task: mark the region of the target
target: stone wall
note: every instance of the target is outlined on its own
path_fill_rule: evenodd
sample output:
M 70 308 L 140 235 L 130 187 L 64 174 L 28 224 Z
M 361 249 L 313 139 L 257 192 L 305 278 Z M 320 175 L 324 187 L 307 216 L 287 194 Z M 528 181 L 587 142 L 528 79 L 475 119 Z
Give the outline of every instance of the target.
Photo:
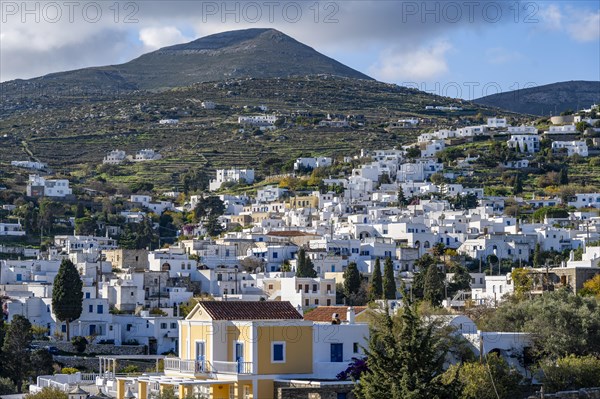
M 292 382 L 274 382 L 275 398 L 280 399 L 338 399 L 338 393 L 346 393 L 348 399 L 355 399 L 355 396 L 352 391 L 354 388 L 354 384 L 345 384 L 343 383 L 337 384 L 329 382 L 322 385 L 317 381 L 306 381 L 306 383 Z
M 574 391 L 563 391 L 551 394 L 543 394 L 543 395 L 543 399 L 584 399 L 600 399 L 600 388 L 589 388 L 587 389 L 582 389 Z M 538 399 L 542 398 L 542 395 L 539 393 L 535 393 L 537 394 L 528 398 L 529 399 Z
M 82 354 L 111 355 L 142 355 L 147 354 L 147 347 L 144 345 L 124 345 L 118 346 L 110 344 L 88 344 L 84 353 Z M 76 353 L 76 350 L 70 342 L 60 341 L 35 341 L 32 343 L 40 347 L 53 346 L 64 352 Z

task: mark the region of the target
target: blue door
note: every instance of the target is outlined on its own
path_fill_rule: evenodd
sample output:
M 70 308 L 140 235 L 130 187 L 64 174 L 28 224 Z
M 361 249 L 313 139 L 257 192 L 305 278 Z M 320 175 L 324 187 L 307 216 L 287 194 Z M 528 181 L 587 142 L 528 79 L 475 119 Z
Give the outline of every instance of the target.
M 331 343 L 331 362 L 343 362 L 343 343 Z
M 241 342 L 236 342 L 235 345 L 235 360 L 237 364 L 238 373 L 242 373 L 243 367 L 244 358 L 243 356 L 244 348 L 244 344 Z
M 197 341 L 196 344 L 196 359 L 197 371 L 204 372 L 205 370 L 205 342 L 203 341 Z

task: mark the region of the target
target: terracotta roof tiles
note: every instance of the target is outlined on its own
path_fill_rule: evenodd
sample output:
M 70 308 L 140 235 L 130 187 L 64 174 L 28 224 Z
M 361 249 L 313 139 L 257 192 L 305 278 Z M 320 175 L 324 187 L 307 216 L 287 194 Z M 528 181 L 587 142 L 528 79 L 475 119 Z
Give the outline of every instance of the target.
M 337 313 L 340 321 L 347 321 L 347 312 L 348 306 L 320 306 L 309 312 L 304 315 L 304 319 L 315 322 L 331 322 L 333 313 Z M 355 306 L 354 309 L 356 315 L 366 310 L 368 308 L 365 306 Z
M 291 303 L 287 301 L 203 301 L 199 302 L 201 306 L 213 320 L 287 320 L 302 319 L 301 315 Z

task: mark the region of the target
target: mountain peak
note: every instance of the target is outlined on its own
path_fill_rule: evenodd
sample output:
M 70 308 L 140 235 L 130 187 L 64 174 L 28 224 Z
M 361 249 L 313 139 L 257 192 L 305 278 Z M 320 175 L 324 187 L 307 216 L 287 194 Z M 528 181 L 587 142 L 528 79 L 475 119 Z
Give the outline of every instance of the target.
M 199 38 L 193 41 L 187 43 L 170 46 L 157 50 L 158 53 L 192 50 L 216 50 L 236 45 L 244 42 L 253 41 L 279 41 L 284 40 L 295 41 L 294 39 L 275 29 L 267 28 L 252 28 L 248 29 L 223 32 Z
M 43 86 L 45 90 L 59 94 L 65 87 L 76 88 L 89 92 L 98 91 L 103 92 L 141 90 L 157 90 L 188 86 L 200 82 L 222 81 L 234 78 L 284 78 L 294 76 L 305 76 L 325 74 L 349 78 L 372 80 L 372 78 L 318 52 L 312 48 L 275 29 L 265 28 L 255 28 L 218 33 L 200 38 L 191 42 L 167 47 L 145 54 L 125 64 L 100 67 L 86 68 L 74 71 L 56 73 L 25 81 L 13 81 L 2 84 L 4 91 L 8 90 L 17 92 L 32 83 Z

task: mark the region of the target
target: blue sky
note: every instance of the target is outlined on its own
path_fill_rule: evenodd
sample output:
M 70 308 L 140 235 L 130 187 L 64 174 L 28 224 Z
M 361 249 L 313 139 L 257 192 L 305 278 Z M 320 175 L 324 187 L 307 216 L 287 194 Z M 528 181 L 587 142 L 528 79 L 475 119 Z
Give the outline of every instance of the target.
M 91 66 L 121 63 L 161 47 L 188 41 L 217 32 L 254 27 L 270 27 L 278 29 L 317 50 L 382 81 L 416 87 L 438 94 L 469 99 L 501 91 L 568 80 L 600 80 L 600 1 L 427 1 L 388 1 L 376 0 L 354 1 L 240 2 L 172 1 L 118 2 L 80 2 L 71 10 L 61 2 L 24 3 L 3 0 L 0 4 L 0 81 L 34 77 L 49 73 Z

